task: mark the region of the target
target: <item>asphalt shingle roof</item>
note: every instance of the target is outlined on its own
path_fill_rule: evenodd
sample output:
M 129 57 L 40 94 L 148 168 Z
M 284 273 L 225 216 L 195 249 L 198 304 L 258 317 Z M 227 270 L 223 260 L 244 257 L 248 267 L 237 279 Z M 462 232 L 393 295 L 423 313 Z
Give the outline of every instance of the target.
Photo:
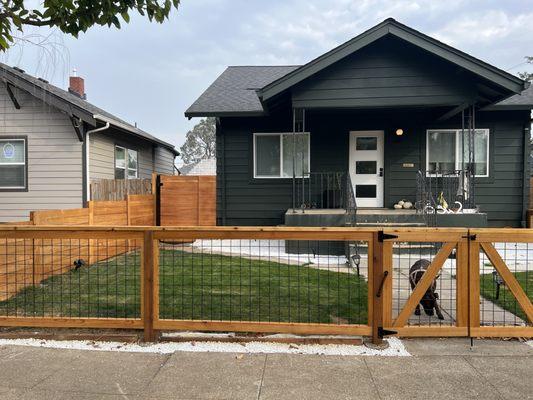
M 242 113 L 251 114 L 255 113 L 260 114 L 264 112 L 262 105 L 256 93 L 257 90 L 278 79 L 292 71 L 298 68 L 298 66 L 231 66 L 226 69 L 204 93 L 190 106 L 185 115 L 189 117 L 198 116 L 221 115 L 228 113 Z
M 158 143 L 175 151 L 173 145 L 158 138 L 144 131 L 106 111 L 71 93 L 45 81 L 2 63 L 0 63 L 0 78 L 3 76 L 9 79 L 10 76 L 20 79 L 30 84 L 37 89 L 40 89 L 61 99 L 68 103 L 93 115 L 98 115 L 103 117 L 111 124 L 126 130 L 149 141 Z
M 511 108 L 515 107 L 520 108 L 533 108 L 533 84 L 532 84 L 520 94 L 511 96 L 509 98 L 499 102 L 494 105 L 493 108 Z

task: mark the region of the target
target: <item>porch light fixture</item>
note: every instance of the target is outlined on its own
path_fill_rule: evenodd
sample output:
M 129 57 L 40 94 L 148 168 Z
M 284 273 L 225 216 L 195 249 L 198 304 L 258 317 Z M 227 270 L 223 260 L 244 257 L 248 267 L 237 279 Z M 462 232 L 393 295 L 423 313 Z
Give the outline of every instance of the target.
M 403 129 L 400 128 L 396 130 L 396 135 L 398 136 L 402 136 L 404 132 Z

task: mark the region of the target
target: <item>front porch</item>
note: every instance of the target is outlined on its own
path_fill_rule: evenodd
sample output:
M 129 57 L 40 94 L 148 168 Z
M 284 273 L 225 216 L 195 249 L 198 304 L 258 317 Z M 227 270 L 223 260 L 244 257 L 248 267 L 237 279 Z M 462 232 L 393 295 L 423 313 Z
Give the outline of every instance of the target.
M 288 209 L 284 217 L 286 226 L 340 226 L 377 227 L 423 227 L 428 226 L 428 217 L 422 213 L 414 209 L 400 209 L 400 210 L 384 208 L 361 208 L 356 210 L 355 219 L 355 225 L 350 222 L 349 213 L 346 209 L 339 208 L 335 209 Z M 435 226 L 440 227 L 462 227 L 481 228 L 487 226 L 487 214 L 479 212 L 477 213 L 457 213 L 435 214 Z

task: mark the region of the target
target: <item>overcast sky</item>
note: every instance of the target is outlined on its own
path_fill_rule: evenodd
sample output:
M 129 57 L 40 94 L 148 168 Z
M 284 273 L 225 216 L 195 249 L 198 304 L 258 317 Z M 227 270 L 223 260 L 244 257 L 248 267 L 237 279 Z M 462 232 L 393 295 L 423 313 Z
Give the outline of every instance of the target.
M 76 39 L 55 33 L 51 38 L 61 44 L 55 53 L 46 55 L 31 46 L 17 46 L 0 57 L 2 61 L 19 66 L 28 72 L 45 78 L 63 88 L 67 86 L 69 72 L 74 68 L 84 77 L 89 101 L 157 136 L 179 147 L 183 142 L 185 134 L 197 121 L 184 118 L 184 111 L 228 65 L 268 65 L 305 63 L 389 17 L 397 20 L 510 72 L 516 73 L 530 68 L 523 63 L 525 54 L 533 56 L 533 0 L 268 0 L 183 0 L 180 9 L 163 25 L 151 24 L 136 15 L 120 30 L 97 27 Z M 46 34 L 45 30 L 36 30 L 28 33 Z

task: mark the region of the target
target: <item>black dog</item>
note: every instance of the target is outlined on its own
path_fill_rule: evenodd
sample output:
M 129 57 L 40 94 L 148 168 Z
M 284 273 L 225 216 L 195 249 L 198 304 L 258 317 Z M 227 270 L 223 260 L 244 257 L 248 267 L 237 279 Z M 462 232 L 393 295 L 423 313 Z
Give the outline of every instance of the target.
M 444 319 L 437 301 L 438 297 L 438 293 L 436 291 L 436 284 L 437 276 L 433 281 L 420 301 L 420 303 L 416 305 L 415 315 L 421 315 L 420 306 L 421 304 L 425 313 L 429 316 L 434 316 L 434 310 L 440 320 Z M 409 271 L 409 279 L 411 288 L 413 291 L 430 264 L 430 261 L 422 259 L 412 265 Z

